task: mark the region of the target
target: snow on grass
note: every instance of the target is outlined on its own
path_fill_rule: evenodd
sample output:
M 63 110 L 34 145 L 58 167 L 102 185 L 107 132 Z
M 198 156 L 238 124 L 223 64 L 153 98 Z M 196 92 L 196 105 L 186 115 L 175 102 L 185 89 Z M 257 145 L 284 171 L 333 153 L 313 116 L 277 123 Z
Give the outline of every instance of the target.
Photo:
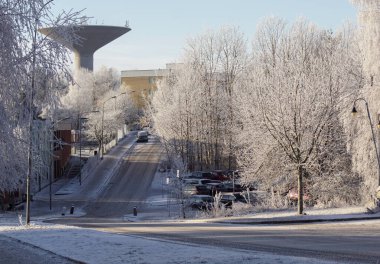
M 59 255 L 75 260 L 93 264 L 102 263 L 111 263 L 115 264 L 122 263 L 201 263 L 260 263 L 264 264 L 269 263 L 323 263 L 327 264 L 336 262 L 331 262 L 299 257 L 291 257 L 275 255 L 266 253 L 219 248 L 149 239 L 133 236 L 113 234 L 94 230 L 60 225 L 42 224 L 32 224 L 29 227 L 11 224 L 6 226 L 4 222 L 0 227 L 0 234 L 8 236 L 33 245 Z

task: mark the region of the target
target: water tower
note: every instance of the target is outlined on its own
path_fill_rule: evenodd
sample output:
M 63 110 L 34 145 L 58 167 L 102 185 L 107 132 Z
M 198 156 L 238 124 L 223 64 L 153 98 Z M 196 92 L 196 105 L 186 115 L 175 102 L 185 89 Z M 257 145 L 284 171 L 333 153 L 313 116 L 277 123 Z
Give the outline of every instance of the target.
M 74 62 L 76 70 L 80 68 L 84 68 L 90 70 L 88 71 L 93 71 L 93 56 L 95 51 L 116 39 L 131 30 L 128 26 L 122 27 L 116 26 L 94 25 L 80 25 L 76 26 L 73 26 L 73 30 L 78 37 L 79 35 L 79 43 L 68 43 L 62 36 L 57 28 L 53 27 L 42 28 L 38 30 L 43 34 L 56 41 L 62 44 L 74 52 L 75 56 Z

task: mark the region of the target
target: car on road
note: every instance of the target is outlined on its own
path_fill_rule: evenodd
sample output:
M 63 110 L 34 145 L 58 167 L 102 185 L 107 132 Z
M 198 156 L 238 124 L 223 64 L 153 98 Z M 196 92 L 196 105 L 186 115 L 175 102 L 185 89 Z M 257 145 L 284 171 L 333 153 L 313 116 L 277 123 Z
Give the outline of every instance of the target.
M 137 135 L 137 140 L 135 141 L 140 142 L 148 142 L 148 132 L 146 131 L 139 131 Z
M 208 210 L 212 208 L 214 202 L 214 198 L 212 196 L 208 195 L 193 195 L 189 197 L 188 203 L 191 208 L 202 210 Z

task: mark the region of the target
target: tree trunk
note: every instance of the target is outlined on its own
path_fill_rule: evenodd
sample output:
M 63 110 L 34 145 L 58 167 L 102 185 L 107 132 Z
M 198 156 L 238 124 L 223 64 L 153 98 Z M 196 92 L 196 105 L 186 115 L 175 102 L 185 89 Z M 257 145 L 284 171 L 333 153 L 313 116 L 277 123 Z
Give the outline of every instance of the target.
M 302 165 L 299 165 L 298 168 L 298 214 L 302 215 L 303 213 L 303 169 Z

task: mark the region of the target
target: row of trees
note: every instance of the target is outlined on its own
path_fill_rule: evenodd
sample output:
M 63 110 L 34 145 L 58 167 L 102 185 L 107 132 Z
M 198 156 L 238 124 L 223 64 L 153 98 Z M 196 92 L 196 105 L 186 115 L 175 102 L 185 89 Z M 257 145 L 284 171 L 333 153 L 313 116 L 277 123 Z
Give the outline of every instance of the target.
M 356 30 L 349 25 L 336 32 L 322 29 L 302 19 L 290 25 L 281 19 L 272 17 L 263 21 L 258 28 L 249 53 L 246 37 L 235 27 L 226 27 L 216 31 L 210 31 L 188 41 L 182 64 L 161 83 L 152 99 L 152 116 L 157 131 L 164 143 L 169 156 L 175 159 L 179 157 L 189 170 L 206 169 L 241 169 L 245 183 L 255 183 L 265 190 L 273 187 L 278 193 L 297 187 L 300 199 L 298 212 L 303 213 L 302 193 L 305 189 L 320 203 L 338 202 L 353 203 L 360 201 L 359 191 L 363 179 L 351 170 L 351 154 L 348 150 L 349 135 L 347 129 L 352 123 L 348 116 L 354 100 L 365 83 L 361 50 L 357 40 Z
M 234 104 L 235 91 L 239 80 L 243 74 L 248 62 L 246 43 L 243 35 L 235 28 L 224 28 L 219 32 L 208 32 L 196 38 L 189 40 L 186 52 L 185 63 L 181 65 L 174 71 L 161 83 L 152 100 L 153 112 L 153 118 L 158 132 L 164 141 L 169 153 L 173 155 L 179 154 L 184 162 L 192 169 L 206 169 L 226 167 L 231 168 L 236 167 L 236 161 L 234 153 L 234 136 L 233 128 L 236 122 Z

